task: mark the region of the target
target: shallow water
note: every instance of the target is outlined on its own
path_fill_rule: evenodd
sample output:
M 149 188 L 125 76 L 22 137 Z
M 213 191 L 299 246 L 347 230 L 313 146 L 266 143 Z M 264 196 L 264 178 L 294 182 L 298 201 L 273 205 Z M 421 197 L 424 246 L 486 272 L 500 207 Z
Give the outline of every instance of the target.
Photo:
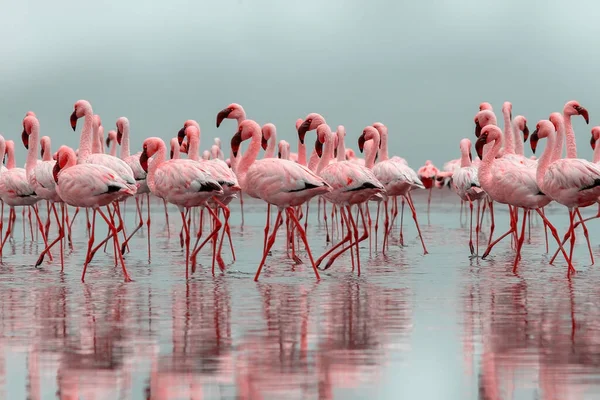
M 600 312 L 597 282 L 600 273 L 591 263 L 581 234 L 575 251 L 579 273 L 567 281 L 565 264 L 548 265 L 542 225 L 536 217 L 523 249 L 523 260 L 516 275 L 512 273 L 513 254 L 509 239 L 497 246 L 488 260 L 468 259 L 468 233 L 465 216 L 460 222 L 460 205 L 453 192 L 436 190 L 428 216 L 425 192 L 415 197 L 429 254 L 424 256 L 409 214 L 404 217 L 406 247 L 398 247 L 398 227 L 386 255 L 374 246 L 370 257 L 368 240 L 361 247 L 362 275 L 351 271 L 350 256 L 341 258 L 316 281 L 308 264 L 296 265 L 286 256 L 285 241 L 279 238 L 258 283 L 252 281 L 261 253 L 266 206 L 245 197 L 245 226 L 240 227 L 239 201 L 233 201 L 231 225 L 237 260 L 231 265 L 229 247 L 224 246 L 223 256 L 228 265 L 227 273 L 211 276 L 209 250 L 199 255 L 200 268 L 187 281 L 178 235 L 181 223 L 175 209 L 170 209 L 170 239 L 167 234 L 162 203 L 153 202 L 151 233 L 152 253 L 148 263 L 146 228 L 131 243 L 131 251 L 125 258 L 134 283 L 124 284 L 120 268 L 114 267 L 111 245 L 107 253 L 99 252 L 88 270 L 85 285 L 79 280 L 87 241 L 85 215 L 78 216 L 74 226 L 74 252 L 67 257 L 64 275 L 57 260 L 36 270 L 32 266 L 43 246 L 23 237 L 20 212 L 14 240 L 6 245 L 0 270 L 0 398 L 11 399 L 366 399 L 593 399 L 600 394 Z M 311 203 L 308 237 L 316 257 L 326 249 L 324 225 L 317 222 L 315 201 Z M 562 234 L 567 227 L 566 210 L 554 205 L 546 213 Z M 496 207 L 496 234 L 507 229 L 506 207 Z M 588 224 L 596 257 L 600 229 L 597 221 Z M 127 205 L 128 231 L 134 226 L 134 204 Z M 486 220 L 480 242 L 486 242 L 489 224 Z M 375 216 L 376 205 L 371 204 L 371 216 Z M 104 237 L 105 227 L 95 236 Z M 592 216 L 595 206 L 585 212 Z

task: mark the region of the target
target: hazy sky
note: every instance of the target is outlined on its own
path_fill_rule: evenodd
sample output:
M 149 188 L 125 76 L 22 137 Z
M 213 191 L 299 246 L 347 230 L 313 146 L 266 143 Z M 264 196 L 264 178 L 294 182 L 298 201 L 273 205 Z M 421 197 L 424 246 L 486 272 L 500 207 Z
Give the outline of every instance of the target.
M 233 101 L 243 105 L 248 116 L 261 124 L 272 122 L 278 127 L 278 137 L 290 141 L 296 152 L 295 120 L 313 111 L 323 114 L 333 129 L 339 124 L 346 125 L 348 145 L 357 148 L 356 139 L 365 126 L 379 120 L 390 127 L 390 152 L 405 157 L 415 169 L 431 158 L 438 166 L 459 156 L 458 143 L 463 136 L 473 138 L 473 117 L 481 101 L 491 101 L 499 117 L 503 100 L 513 102 L 513 115 L 524 114 L 532 131 L 537 121 L 562 108 L 567 100 L 578 99 L 591 113 L 590 127 L 579 117 L 574 122 L 581 157 L 590 158 L 589 131 L 600 119 L 597 41 L 600 31 L 597 19 L 600 5 L 592 0 L 576 2 L 464 0 L 460 1 L 310 0 L 296 1 L 238 0 L 190 1 L 172 0 L 161 2 L 101 0 L 3 1 L 0 22 L 0 132 L 18 142 L 18 165 L 24 164 L 24 149 L 20 144 L 21 120 L 28 109 L 37 112 L 43 134 L 52 136 L 54 150 L 63 142 L 77 148 L 79 131 L 72 133 L 68 120 L 75 100 L 87 99 L 102 118 L 106 134 L 120 116 L 127 116 L 131 122 L 133 150 L 139 150 L 144 137 L 157 136 L 167 139 L 175 135 L 185 119 L 197 119 L 202 129 L 202 149 L 206 149 L 217 135 L 227 143 L 235 130 L 235 121 L 226 121 L 219 130 L 215 128 L 216 113 Z

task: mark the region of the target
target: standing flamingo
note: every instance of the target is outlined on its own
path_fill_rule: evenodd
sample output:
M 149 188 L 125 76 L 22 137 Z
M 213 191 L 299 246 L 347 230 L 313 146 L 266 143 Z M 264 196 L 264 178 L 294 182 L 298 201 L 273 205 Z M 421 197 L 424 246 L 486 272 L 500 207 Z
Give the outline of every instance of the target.
M 425 165 L 418 169 L 417 174 L 422 183 L 425 188 L 429 190 L 428 201 L 428 213 L 429 215 L 432 192 L 432 189 L 434 185 L 435 178 L 439 172 L 439 170 L 430 160 L 426 160 Z
M 282 213 L 285 209 L 288 216 L 294 223 L 304 243 L 317 279 L 320 279 L 304 230 L 296 217 L 294 207 L 299 206 L 314 197 L 331 191 L 331 187 L 321 178 L 300 164 L 275 158 L 256 160 L 261 146 L 262 135 L 260 126 L 254 120 L 245 120 L 240 125 L 237 132 L 231 140 L 232 151 L 233 157 L 237 156 L 241 143 L 246 140 L 251 139 L 249 147 L 240 159 L 236 173 L 242 190 L 250 196 L 264 201 L 278 207 L 278 212 L 273 230 L 269 238 L 254 280 L 257 281 L 270 249 L 274 243 L 278 229 L 282 223 Z
M 119 176 L 113 169 L 97 164 L 77 164 L 77 157 L 72 149 L 66 146 L 61 146 L 57 153 L 57 160 L 53 169 L 53 175 L 57 185 L 56 190 L 61 199 L 66 203 L 72 206 L 78 207 L 93 208 L 92 224 L 86 257 L 81 280 L 84 281 L 87 268 L 94 241 L 96 213 L 98 212 L 106 222 L 112 232 L 112 236 L 115 243 L 115 248 L 119 249 L 118 235 L 113 222 L 104 213 L 100 207 L 106 206 L 126 194 L 133 195 L 136 189 Z M 119 251 L 119 257 L 125 281 L 131 281 L 122 256 Z

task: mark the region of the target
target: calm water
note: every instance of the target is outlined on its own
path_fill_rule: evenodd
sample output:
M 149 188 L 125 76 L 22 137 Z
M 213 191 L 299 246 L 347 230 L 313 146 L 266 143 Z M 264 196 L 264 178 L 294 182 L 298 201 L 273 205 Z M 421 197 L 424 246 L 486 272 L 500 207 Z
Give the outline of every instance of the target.
M 79 216 L 74 225 L 74 252 L 69 256 L 62 276 L 58 262 L 46 263 L 39 270 L 32 267 L 42 246 L 23 238 L 20 212 L 14 241 L 6 245 L 0 272 L 0 398 L 7 399 L 404 399 L 589 399 L 600 396 L 600 303 L 597 268 L 591 266 L 582 234 L 576 252 L 578 274 L 568 282 L 564 265 L 549 266 L 540 221 L 534 221 L 518 275 L 512 273 L 513 254 L 509 239 L 497 247 L 489 260 L 468 259 L 468 225 L 460 221 L 460 206 L 454 194 L 446 190 L 435 194 L 428 219 L 425 195 L 417 196 L 421 225 L 430 254 L 424 257 L 408 213 L 405 217 L 406 248 L 397 246 L 398 228 L 386 256 L 373 246 L 370 258 L 368 241 L 362 246 L 363 274 L 359 277 L 351 271 L 349 257 L 339 259 L 317 284 L 307 264 L 295 266 L 287 257 L 283 238 L 277 242 L 258 283 L 252 281 L 261 253 L 266 206 L 246 199 L 244 228 L 240 227 L 239 201 L 232 202 L 232 230 L 237 258 L 224 275 L 211 276 L 209 252 L 202 252 L 198 260 L 204 265 L 187 281 L 178 235 L 181 224 L 175 209 L 170 210 L 171 234 L 167 233 L 162 205 L 154 202 L 151 227 L 152 253 L 148 263 L 146 229 L 132 243 L 126 261 L 135 283 L 123 284 L 120 269 L 114 267 L 111 245 L 107 254 L 99 252 L 88 270 L 85 285 L 79 281 L 86 243 L 85 215 Z M 326 249 L 324 227 L 316 222 L 316 201 L 312 201 L 309 239 L 316 257 Z M 554 205 L 546 212 L 562 234 L 568 221 L 562 208 Z M 497 207 L 497 234 L 507 229 L 506 207 Z M 597 258 L 599 225 L 597 220 L 588 225 Z M 129 231 L 134 226 L 132 203 L 126 213 Z M 227 246 L 223 257 L 228 264 L 232 258 Z M 481 242 L 487 238 L 487 222 Z

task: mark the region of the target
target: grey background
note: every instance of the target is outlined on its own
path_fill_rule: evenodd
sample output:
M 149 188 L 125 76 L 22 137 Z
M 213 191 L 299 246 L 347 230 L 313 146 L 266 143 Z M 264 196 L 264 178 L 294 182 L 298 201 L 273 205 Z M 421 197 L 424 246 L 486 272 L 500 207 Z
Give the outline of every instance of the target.
M 379 120 L 389 126 L 392 153 L 404 156 L 415 169 L 431 158 L 438 166 L 459 156 L 458 143 L 462 137 L 473 137 L 473 117 L 480 101 L 491 101 L 499 117 L 502 101 L 513 101 L 513 115 L 525 114 L 533 131 L 536 121 L 562 109 L 564 103 L 575 98 L 590 111 L 591 123 L 588 128 L 580 117 L 574 122 L 581 157 L 590 158 L 589 133 L 600 111 L 597 71 L 598 5 L 591 0 L 574 3 L 464 0 L 460 2 L 426 0 L 415 2 L 332 0 L 275 1 L 257 0 L 181 1 L 77 1 L 69 0 L 21 2 L 2 0 L 0 19 L 0 130 L 6 138 L 19 139 L 22 118 L 28 109 L 37 112 L 43 134 L 52 136 L 54 151 L 62 143 L 77 147 L 79 130 L 74 135 L 67 120 L 75 100 L 86 98 L 103 120 L 106 135 L 121 115 L 131 120 L 133 150 L 140 150 L 142 139 L 149 136 L 173 137 L 186 118 L 198 119 L 202 129 L 202 150 L 207 148 L 215 135 L 228 142 L 236 126 L 229 120 L 218 131 L 215 127 L 215 114 L 232 101 L 242 104 L 250 117 L 260 123 L 274 122 L 280 137 L 290 141 L 295 152 L 294 121 L 312 111 L 323 114 L 331 126 L 346 125 L 349 145 L 356 148 L 356 138 L 364 126 Z M 18 144 L 18 165 L 24 164 L 24 148 Z

